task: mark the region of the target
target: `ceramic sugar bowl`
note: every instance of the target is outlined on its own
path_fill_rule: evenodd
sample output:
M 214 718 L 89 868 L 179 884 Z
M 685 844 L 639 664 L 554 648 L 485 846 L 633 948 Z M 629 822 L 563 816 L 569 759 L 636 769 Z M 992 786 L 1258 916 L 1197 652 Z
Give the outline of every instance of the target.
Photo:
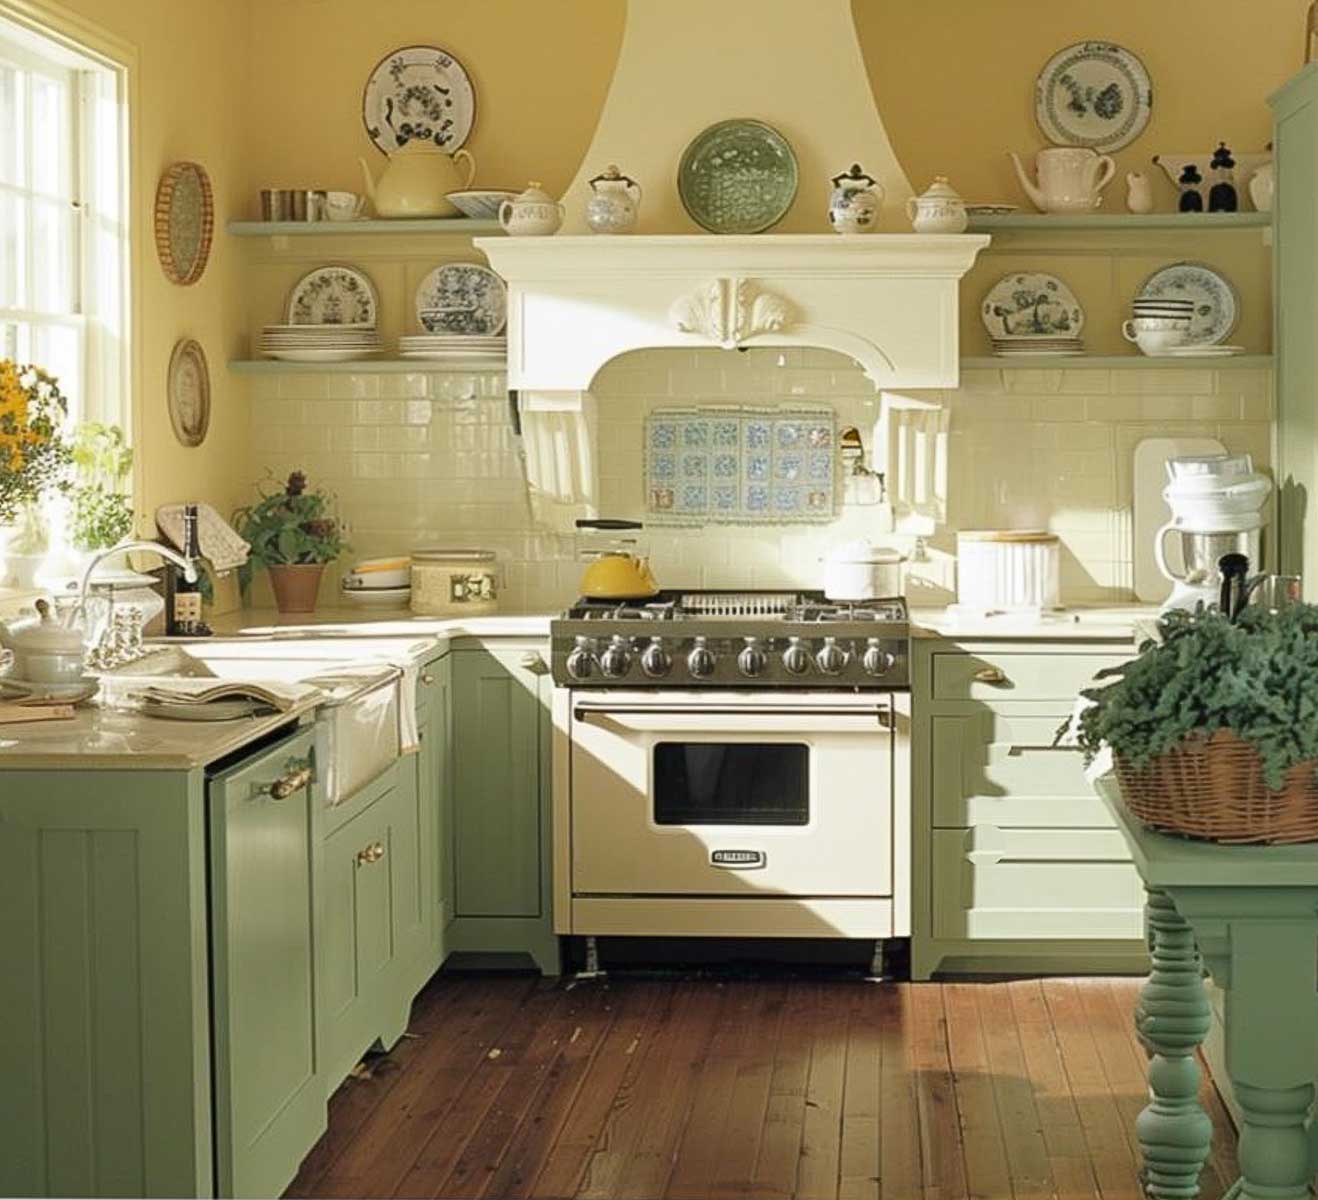
M 506 200 L 500 205 L 498 217 L 500 223 L 510 236 L 546 236 L 554 234 L 561 226 L 564 215 L 564 207 L 546 193 L 539 182 L 532 181 L 524 191 L 511 200 Z
M 620 173 L 619 168 L 611 163 L 604 172 L 589 180 L 591 195 L 585 207 L 585 220 L 588 227 L 596 234 L 612 234 L 628 232 L 636 225 L 643 190 L 636 181 Z
M 907 198 L 906 210 L 915 232 L 922 234 L 955 234 L 964 232 L 968 224 L 968 217 L 964 201 L 950 185 L 946 177 L 938 176 L 922 195 Z
M 862 170 L 858 163 L 854 163 L 848 171 L 833 177 L 828 214 L 830 224 L 836 232 L 844 234 L 871 232 L 876 228 L 885 190 L 880 183 Z

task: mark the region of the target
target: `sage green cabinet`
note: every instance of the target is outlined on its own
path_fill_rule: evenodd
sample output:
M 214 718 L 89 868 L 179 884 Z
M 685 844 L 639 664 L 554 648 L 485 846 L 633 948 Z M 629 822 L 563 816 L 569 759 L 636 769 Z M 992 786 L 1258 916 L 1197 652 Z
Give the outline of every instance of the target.
M 559 973 L 559 945 L 552 929 L 550 886 L 550 682 L 540 644 L 511 642 L 497 646 L 459 647 L 452 652 L 452 789 L 453 921 L 445 938 L 448 951 L 528 952 L 544 973 Z
M 307 729 L 271 751 L 210 780 L 211 946 L 215 1081 L 216 1188 L 224 1196 L 268 1196 L 278 1194 L 295 1174 L 303 1155 L 325 1129 L 326 1109 L 320 1046 L 315 1022 L 316 920 L 312 901 L 317 850 L 314 828 L 319 792 L 312 785 L 314 762 L 313 731 Z
M 1053 745 L 1058 729 L 1068 720 L 1078 693 L 1101 670 L 1132 654 L 1130 643 L 1022 641 L 959 643 L 941 639 L 917 639 L 913 647 L 913 700 L 912 749 L 914 866 L 912 976 L 926 979 L 934 972 L 1120 971 L 1142 969 L 1146 961 L 1142 932 L 1142 892 L 1127 850 L 1107 810 L 1086 782 L 1080 751 Z

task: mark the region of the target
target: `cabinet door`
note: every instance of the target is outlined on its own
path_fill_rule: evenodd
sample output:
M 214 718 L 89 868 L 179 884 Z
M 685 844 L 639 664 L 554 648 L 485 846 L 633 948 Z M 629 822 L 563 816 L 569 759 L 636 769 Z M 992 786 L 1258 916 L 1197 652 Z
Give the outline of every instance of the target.
M 418 724 L 420 747 L 416 762 L 419 803 L 428 806 L 432 832 L 429 842 L 423 846 L 423 866 L 428 886 L 431 917 L 428 955 L 429 975 L 442 964 L 444 957 L 444 931 L 452 915 L 451 826 L 449 772 L 450 658 L 446 656 L 426 664 L 421 675 L 419 691 Z
M 397 787 L 387 801 L 387 839 L 383 843 L 389 862 L 391 936 L 407 985 L 417 991 L 433 971 L 428 965 L 435 915 L 432 895 L 435 843 L 433 798 L 423 794 L 421 775 L 427 773 L 419 753 L 400 763 Z
M 321 905 L 324 927 L 321 950 L 327 1049 L 327 1089 L 332 1091 L 380 1034 L 384 1009 L 391 1004 L 398 986 L 392 910 L 394 888 L 390 876 L 394 866 L 391 812 L 396 776 L 392 772 L 374 800 L 354 818 L 336 830 L 323 844 L 324 878 Z
M 484 650 L 461 650 L 453 652 L 453 831 L 456 916 L 537 917 L 541 915 L 542 828 L 539 676 L 521 666 L 521 652 L 495 653 Z
M 314 767 L 313 732 L 308 729 L 210 782 L 212 983 L 215 1031 L 217 1163 L 218 1192 L 226 1196 L 268 1196 L 280 1194 L 326 1125 L 326 1106 L 315 1020 L 315 958 L 313 806 L 320 800 L 311 778 Z

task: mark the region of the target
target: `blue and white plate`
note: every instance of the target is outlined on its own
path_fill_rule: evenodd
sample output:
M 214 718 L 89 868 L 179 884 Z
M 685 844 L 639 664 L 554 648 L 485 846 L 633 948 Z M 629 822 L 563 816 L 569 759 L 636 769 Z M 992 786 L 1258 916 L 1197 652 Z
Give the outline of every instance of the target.
M 1084 313 L 1075 296 L 1063 281 L 1051 274 L 1040 272 L 1021 272 L 1005 276 L 994 285 L 982 302 L 981 315 L 984 326 L 994 341 L 1070 340 L 1079 338 L 1084 326 Z
M 506 323 L 507 301 L 506 286 L 500 277 L 487 267 L 472 263 L 448 263 L 432 270 L 421 282 L 414 297 L 418 322 L 428 333 L 492 337 L 502 332 Z
M 1137 294 L 1137 299 L 1188 299 L 1194 303 L 1188 340 L 1189 345 L 1206 346 L 1220 344 L 1231 334 L 1238 320 L 1239 302 L 1234 288 L 1226 278 L 1203 263 L 1182 262 L 1160 269 L 1147 279 Z
M 1053 56 L 1045 65 L 1036 82 L 1036 118 L 1041 131 L 1054 145 L 1085 146 L 1107 153 L 1129 144 L 1143 131 L 1151 114 L 1152 92 L 1148 72 L 1141 60 L 1127 49 L 1107 41 L 1087 41 L 1068 46 Z

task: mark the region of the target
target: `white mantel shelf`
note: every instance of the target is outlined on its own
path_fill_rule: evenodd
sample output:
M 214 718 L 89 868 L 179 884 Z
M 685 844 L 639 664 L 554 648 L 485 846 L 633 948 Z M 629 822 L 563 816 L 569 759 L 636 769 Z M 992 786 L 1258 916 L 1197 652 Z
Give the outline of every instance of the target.
M 839 351 L 856 360 L 876 387 L 953 387 L 958 373 L 959 281 L 991 239 L 985 235 L 869 234 L 849 237 L 825 233 L 797 235 L 560 235 L 542 238 L 480 238 L 474 242 L 509 286 L 508 344 L 509 386 L 523 391 L 586 392 L 599 369 L 610 359 L 633 350 L 662 348 L 811 346 Z

